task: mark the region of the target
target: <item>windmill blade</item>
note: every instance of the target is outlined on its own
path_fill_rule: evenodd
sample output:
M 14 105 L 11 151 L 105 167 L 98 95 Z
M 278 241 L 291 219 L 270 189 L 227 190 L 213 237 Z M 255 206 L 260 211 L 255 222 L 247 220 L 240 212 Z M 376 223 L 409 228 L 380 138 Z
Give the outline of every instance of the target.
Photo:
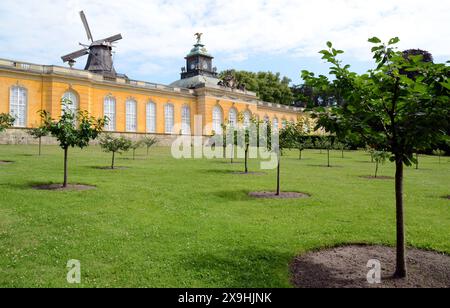
M 112 36 L 102 40 L 102 41 L 111 43 L 121 40 L 123 38 L 121 34 L 117 34 L 117 35 Z
M 83 49 L 64 56 L 61 58 L 63 61 L 64 62 L 68 62 L 76 59 L 85 55 L 89 54 L 89 50 L 86 48 Z
M 85 28 L 88 39 L 92 42 L 94 42 L 92 34 L 84 12 L 82 10 L 80 13 L 80 16 L 82 20 L 83 24 Z

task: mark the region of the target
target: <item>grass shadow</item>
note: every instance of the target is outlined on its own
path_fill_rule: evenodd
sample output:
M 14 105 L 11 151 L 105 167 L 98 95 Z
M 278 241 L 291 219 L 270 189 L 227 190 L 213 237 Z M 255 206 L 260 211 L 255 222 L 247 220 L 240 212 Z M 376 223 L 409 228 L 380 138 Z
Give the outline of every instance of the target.
M 288 287 L 288 282 L 283 274 L 286 273 L 288 260 L 293 257 L 287 253 L 280 253 L 279 251 L 255 249 L 242 250 L 238 249 L 232 249 L 228 251 L 218 251 L 214 253 L 193 254 L 189 256 L 184 256 L 180 265 L 187 271 L 194 274 L 199 281 L 204 280 L 206 276 L 214 279 L 208 283 L 215 287 L 238 288 L 271 288 Z
M 228 201 L 246 201 L 251 200 L 253 199 L 248 196 L 248 191 L 242 190 L 235 190 L 231 191 L 218 191 L 211 193 L 215 196 L 221 199 Z

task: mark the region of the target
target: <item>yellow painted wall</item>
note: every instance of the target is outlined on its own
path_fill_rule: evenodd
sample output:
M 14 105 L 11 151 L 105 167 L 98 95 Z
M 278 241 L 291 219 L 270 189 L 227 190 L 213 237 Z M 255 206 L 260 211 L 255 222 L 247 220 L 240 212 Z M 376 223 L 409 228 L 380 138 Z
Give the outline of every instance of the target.
M 129 99 L 134 99 L 137 103 L 137 133 L 146 133 L 146 104 L 151 101 L 156 104 L 157 112 L 156 118 L 158 134 L 165 134 L 164 106 L 169 103 L 174 104 L 175 116 L 175 124 L 181 123 L 182 107 L 187 104 L 190 108 L 192 132 L 194 125 L 194 115 L 203 115 L 203 125 L 211 125 L 213 108 L 218 105 L 223 109 L 223 121 L 228 120 L 230 109 L 235 108 L 239 113 L 247 111 L 262 120 L 267 115 L 272 122 L 275 117 L 279 119 L 280 128 L 284 119 L 288 121 L 297 121 L 299 114 L 282 110 L 276 111 L 271 108 L 265 108 L 253 103 L 244 102 L 207 96 L 196 96 L 192 94 L 163 93 L 159 91 L 150 89 L 139 89 L 113 84 L 101 84 L 71 77 L 51 76 L 4 70 L 0 70 L 0 113 L 9 113 L 10 88 L 17 84 L 27 89 L 28 95 L 27 127 L 36 127 L 40 124 L 39 110 L 44 109 L 50 112 L 55 117 L 61 114 L 61 98 L 66 91 L 73 91 L 78 96 L 80 108 L 87 111 L 95 117 L 102 117 L 104 113 L 104 99 L 108 96 L 114 97 L 116 101 L 116 131 L 125 132 L 126 121 L 125 102 Z M 203 133 L 209 135 L 212 131 L 205 129 Z M 179 130 L 173 133 L 178 134 Z

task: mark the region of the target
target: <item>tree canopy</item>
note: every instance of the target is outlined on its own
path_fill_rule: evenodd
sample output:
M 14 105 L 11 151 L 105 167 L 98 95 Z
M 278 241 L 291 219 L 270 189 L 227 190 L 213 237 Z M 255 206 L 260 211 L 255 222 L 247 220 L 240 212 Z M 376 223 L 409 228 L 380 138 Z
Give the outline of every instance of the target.
M 290 79 L 286 77 L 281 77 L 281 73 L 263 72 L 258 72 L 258 73 L 246 71 L 227 70 L 220 73 L 219 78 L 223 79 L 226 76 L 230 74 L 235 78 L 238 84 L 243 85 L 245 89 L 256 93 L 262 101 L 286 105 L 293 105 L 294 97 L 290 88 Z
M 1 114 L 0 115 L 0 132 L 2 132 L 6 129 L 10 127 L 14 124 L 15 120 L 16 119 L 9 114 L 3 113 Z
M 437 64 L 426 60 L 423 53 L 418 54 L 398 51 L 395 45 L 399 42 L 399 38 L 393 38 L 386 44 L 376 37 L 368 40 L 375 45 L 372 50 L 376 67 L 364 74 L 352 72 L 349 65 L 343 65 L 338 57 L 343 51 L 335 49 L 330 41 L 327 45 L 328 49 L 320 51 L 324 60 L 331 64 L 330 73 L 334 80 L 322 75 L 316 77 L 313 72 L 303 71 L 302 77 L 310 86 L 340 93 L 344 101 L 342 106 L 318 110 L 318 126 L 335 135 L 340 139 L 347 137 L 356 140 L 361 140 L 376 150 L 390 152 L 390 159 L 396 164 L 396 179 L 395 183 L 397 226 L 397 265 L 394 277 L 402 278 L 406 276 L 404 220 L 403 207 L 403 164 L 410 165 L 415 161 L 414 156 L 416 149 L 431 148 L 449 138 L 448 134 L 450 115 L 450 67 L 445 64 Z

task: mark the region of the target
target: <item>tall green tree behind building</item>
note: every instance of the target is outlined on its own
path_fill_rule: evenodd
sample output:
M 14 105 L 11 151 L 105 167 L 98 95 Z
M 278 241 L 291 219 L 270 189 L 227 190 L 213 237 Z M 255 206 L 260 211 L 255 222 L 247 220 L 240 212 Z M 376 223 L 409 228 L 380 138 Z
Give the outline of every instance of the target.
M 294 101 L 294 97 L 290 87 L 291 79 L 285 77 L 281 77 L 281 73 L 263 72 L 258 72 L 258 73 L 246 71 L 227 70 L 220 73 L 219 78 L 223 79 L 228 74 L 232 74 L 238 84 L 243 85 L 246 90 L 254 92 L 259 96 L 257 97 L 263 101 L 285 105 L 292 105 Z

